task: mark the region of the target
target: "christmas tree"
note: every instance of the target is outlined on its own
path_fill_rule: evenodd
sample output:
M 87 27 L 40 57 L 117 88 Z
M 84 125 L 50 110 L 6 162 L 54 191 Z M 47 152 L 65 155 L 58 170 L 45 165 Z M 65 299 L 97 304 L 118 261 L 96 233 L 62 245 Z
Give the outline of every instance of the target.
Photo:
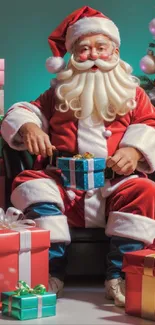
M 140 67 L 142 71 L 146 74 L 152 75 L 155 74 L 155 17 L 149 24 L 149 29 L 152 35 L 153 39 L 149 44 L 148 51 L 147 49 L 147 54 L 141 59 L 140 63 Z M 155 105 L 155 79 L 151 79 L 147 76 L 140 76 L 139 78 L 141 83 L 141 87 L 145 89 L 145 90 L 148 94 L 153 104 Z

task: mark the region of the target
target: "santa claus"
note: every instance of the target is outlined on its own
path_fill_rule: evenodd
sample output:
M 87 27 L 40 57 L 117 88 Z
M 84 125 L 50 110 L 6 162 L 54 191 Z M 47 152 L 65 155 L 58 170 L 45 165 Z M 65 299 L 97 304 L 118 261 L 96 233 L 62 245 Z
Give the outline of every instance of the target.
M 155 184 L 146 177 L 146 173 L 152 173 L 155 168 L 155 111 L 144 91 L 139 87 L 138 80 L 131 75 L 131 67 L 120 59 L 120 39 L 119 30 L 113 22 L 97 10 L 85 6 L 71 14 L 49 35 L 49 43 L 54 56 L 47 60 L 47 67 L 49 71 L 58 75 L 49 89 L 34 101 L 16 103 L 9 109 L 3 121 L 1 130 L 4 138 L 12 148 L 19 150 L 26 150 L 38 156 L 33 170 L 22 172 L 14 181 L 11 199 L 14 206 L 24 212 L 27 217 L 35 219 L 37 225 L 50 230 L 52 244 L 49 255 L 50 263 L 50 286 L 58 295 L 62 292 L 65 261 L 66 248 L 70 241 L 69 227 L 103 227 L 111 240 L 110 249 L 107 259 L 106 297 L 114 300 L 116 306 L 124 306 L 125 301 L 124 280 L 124 275 L 121 270 L 123 253 L 143 248 L 144 246 L 152 243 L 155 236 Z M 107 166 L 112 169 L 113 175 L 102 188 L 89 191 L 67 190 L 63 187 L 60 172 L 52 169 L 42 167 L 47 156 L 51 156 L 54 149 L 58 149 L 63 156 L 72 156 L 77 153 L 82 154 L 87 151 L 92 152 L 97 157 L 104 157 L 107 161 Z M 72 54 L 66 68 L 63 58 L 66 52 Z

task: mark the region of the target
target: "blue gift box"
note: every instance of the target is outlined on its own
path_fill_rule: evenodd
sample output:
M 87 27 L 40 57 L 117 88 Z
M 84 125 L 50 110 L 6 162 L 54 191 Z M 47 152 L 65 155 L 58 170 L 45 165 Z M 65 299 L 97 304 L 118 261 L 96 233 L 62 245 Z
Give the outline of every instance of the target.
M 65 188 L 66 187 L 83 190 L 89 190 L 95 188 L 103 187 L 104 185 L 105 180 L 104 175 L 104 170 L 106 166 L 106 160 L 103 158 L 95 158 L 87 159 L 81 158 L 83 159 L 69 158 L 64 157 L 62 158 L 58 158 L 57 161 L 57 166 L 62 172 L 62 176 Z

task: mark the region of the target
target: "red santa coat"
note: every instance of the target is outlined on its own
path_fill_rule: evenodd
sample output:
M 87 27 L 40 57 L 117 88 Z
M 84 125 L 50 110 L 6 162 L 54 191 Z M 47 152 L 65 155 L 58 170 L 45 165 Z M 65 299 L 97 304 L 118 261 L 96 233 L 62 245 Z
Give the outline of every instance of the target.
M 1 130 L 4 138 L 9 144 L 13 148 L 20 150 L 26 149 L 18 132 L 18 131 L 23 124 L 29 122 L 33 122 L 50 134 L 50 138 L 52 143 L 58 150 L 70 152 L 72 154 L 79 153 L 81 154 L 87 151 L 94 153 L 96 157 L 102 157 L 106 158 L 113 155 L 118 148 L 130 146 L 135 148 L 142 152 L 144 159 L 138 163 L 137 170 L 148 173 L 154 172 L 155 168 L 155 110 L 146 94 L 141 88 L 137 87 L 136 95 L 137 107 L 132 111 L 122 117 L 118 116 L 113 122 L 104 122 L 94 127 L 89 127 L 80 120 L 75 119 L 72 112 L 62 113 L 55 110 L 55 89 L 51 88 L 39 97 L 37 100 L 30 103 L 25 102 L 17 103 L 10 108 L 3 121 Z M 31 204 L 38 202 L 50 201 L 57 204 L 65 214 L 66 210 L 67 202 L 67 194 L 62 187 L 57 176 L 53 174 L 52 177 L 46 174 L 42 171 L 31 171 L 17 178 L 14 187 L 11 199 L 14 206 L 19 209 L 23 210 Z M 131 178 L 138 177 L 136 174 L 131 176 L 122 178 L 111 182 L 107 180 L 104 188 L 86 192 L 76 191 L 77 205 L 70 215 L 70 220 L 75 212 L 79 202 L 82 207 L 81 220 L 83 215 L 86 227 L 105 227 L 105 220 L 104 215 L 106 198 L 123 183 Z M 67 229 L 66 220 L 62 223 L 63 227 Z M 71 198 L 72 192 L 67 192 Z M 49 223 L 45 227 L 49 228 Z M 69 207 L 68 211 L 72 210 Z

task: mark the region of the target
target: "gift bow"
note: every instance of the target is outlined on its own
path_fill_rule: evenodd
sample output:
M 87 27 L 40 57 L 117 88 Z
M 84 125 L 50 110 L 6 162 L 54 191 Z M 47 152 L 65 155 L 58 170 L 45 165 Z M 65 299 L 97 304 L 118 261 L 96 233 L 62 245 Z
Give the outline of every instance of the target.
M 14 291 L 14 295 L 16 295 L 20 296 L 29 294 L 42 295 L 45 293 L 46 293 L 46 288 L 43 284 L 39 284 L 34 287 L 35 288 L 30 288 L 30 286 L 24 281 L 18 281 L 19 285 L 17 288 L 18 289 Z
M 6 214 L 2 208 L 0 208 L 0 229 L 9 229 L 18 228 L 16 229 L 35 227 L 36 225 L 35 221 L 34 221 L 30 219 L 24 219 L 24 214 L 19 210 L 13 207 L 11 207 L 7 209 Z
M 85 152 L 85 153 L 81 155 L 81 154 L 74 155 L 73 158 L 78 159 L 90 159 L 94 158 L 94 154 L 87 152 Z

